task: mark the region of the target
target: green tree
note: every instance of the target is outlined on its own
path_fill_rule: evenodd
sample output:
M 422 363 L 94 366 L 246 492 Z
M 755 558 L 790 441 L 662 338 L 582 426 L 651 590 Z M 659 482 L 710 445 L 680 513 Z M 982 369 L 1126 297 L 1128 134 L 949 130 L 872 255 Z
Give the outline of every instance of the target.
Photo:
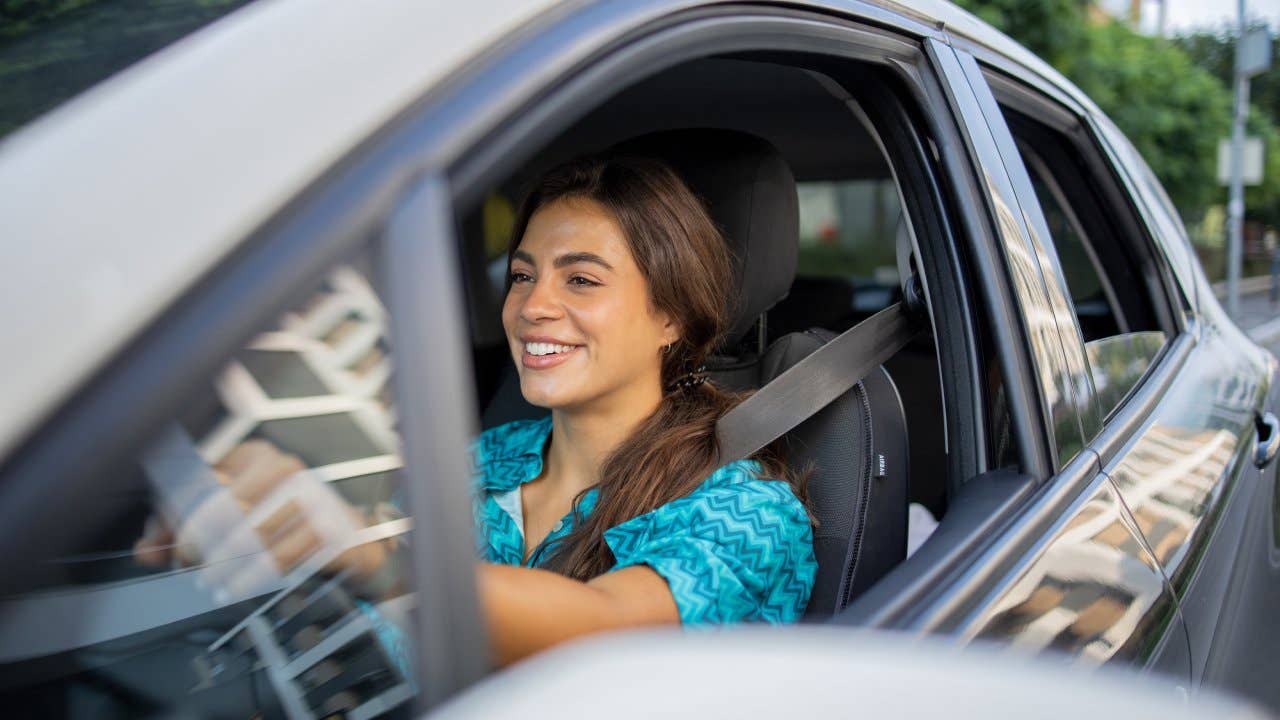
M 1009 35 L 1054 66 L 1059 67 L 1080 52 L 1085 40 L 1088 0 L 958 0 L 957 4 Z
M 1217 140 L 1229 133 L 1232 101 L 1230 93 L 1211 73 L 1193 63 L 1190 57 L 1169 42 L 1135 33 L 1120 23 L 1111 22 L 1088 27 L 1084 50 L 1059 67 L 1124 131 L 1153 169 L 1189 224 L 1199 222 L 1208 206 L 1222 201 L 1222 191 L 1216 181 Z
M 1090 23 L 1086 3 L 1073 0 L 960 0 L 960 4 L 1044 58 L 1086 92 L 1136 145 L 1168 191 L 1189 226 L 1198 224 L 1211 207 L 1225 202 L 1225 191 L 1216 181 L 1217 142 L 1230 133 L 1232 95 L 1229 80 L 1233 46 L 1212 33 L 1175 41 L 1140 35 L 1119 22 Z M 1271 75 L 1258 89 L 1254 105 L 1264 111 L 1251 113 L 1250 131 L 1265 138 L 1268 149 L 1265 185 L 1250 189 L 1245 198 L 1251 219 L 1280 225 L 1280 136 L 1273 121 L 1280 96 L 1280 81 Z
M 1246 189 L 1246 207 L 1249 219 L 1275 226 L 1280 224 L 1280 135 L 1275 124 L 1280 118 L 1280 66 L 1272 69 L 1251 79 L 1250 86 L 1250 111 L 1246 125 L 1248 134 L 1262 138 L 1266 151 L 1263 184 Z M 1202 31 L 1173 39 L 1174 44 L 1191 58 L 1193 62 L 1211 73 L 1227 88 L 1232 88 L 1236 40 L 1234 27 L 1225 27 L 1217 30 Z M 1272 40 L 1272 57 L 1280 61 L 1280 36 Z

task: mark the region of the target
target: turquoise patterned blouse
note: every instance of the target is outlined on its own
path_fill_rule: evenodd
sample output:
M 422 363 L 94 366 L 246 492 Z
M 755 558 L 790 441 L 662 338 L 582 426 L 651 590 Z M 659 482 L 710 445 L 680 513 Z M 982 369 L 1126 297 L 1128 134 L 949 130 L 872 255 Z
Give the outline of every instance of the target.
M 812 531 L 805 509 L 786 482 L 762 479 L 760 465 L 754 460 L 739 460 L 717 469 L 690 494 L 607 530 L 604 537 L 616 560 L 613 570 L 646 564 L 667 581 L 684 625 L 693 625 L 742 621 L 791 622 L 801 618 L 809 598 L 817 571 Z M 557 544 L 594 508 L 597 490 L 587 491 L 575 511 L 564 516 L 524 563 L 525 548 L 519 486 L 536 479 L 542 470 L 543 450 L 552 430 L 551 418 L 516 421 L 484 431 L 471 447 L 475 488 L 474 507 L 479 557 L 488 562 L 539 567 L 551 556 Z

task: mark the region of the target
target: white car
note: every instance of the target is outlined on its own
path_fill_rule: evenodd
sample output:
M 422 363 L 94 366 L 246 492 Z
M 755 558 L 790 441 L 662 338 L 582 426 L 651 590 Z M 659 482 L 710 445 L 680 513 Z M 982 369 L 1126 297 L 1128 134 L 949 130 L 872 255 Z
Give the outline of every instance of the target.
M 1273 648 L 1280 646 L 1280 498 L 1276 492 L 1276 360 L 1241 333 L 1218 307 L 1172 207 L 1137 152 L 1086 96 L 1022 47 L 947 2 L 863 0 L 738 3 L 686 0 L 411 2 L 404 0 L 256 0 L 103 79 L 46 87 L 73 97 L 37 117 L 2 118 L 13 130 L 0 141 L 0 254 L 7 308 L 0 381 L 0 698 L 31 716 L 360 717 L 434 709 L 489 675 L 491 680 L 450 710 L 471 717 L 519 704 L 539 666 L 604 683 L 631 651 L 689 673 L 688 659 L 747 664 L 772 651 L 812 668 L 823 646 L 848 674 L 847 713 L 891 711 L 859 704 L 861 626 L 992 642 L 1088 667 L 1107 664 L 1156 674 L 1173 707 L 1204 687 L 1228 689 L 1280 708 Z M 922 330 L 851 388 L 808 409 L 786 436 L 798 464 L 813 462 L 819 574 L 805 622 L 829 626 L 698 638 L 605 639 L 495 674 L 476 605 L 466 446 L 479 428 L 535 413 L 514 388 L 497 313 L 512 208 L 523 184 L 556 161 L 637 139 L 676 165 L 708 204 L 738 256 L 735 329 L 711 375 L 722 384 L 762 389 L 808 354 L 900 300 Z M 219 491 L 211 468 L 248 438 L 266 438 L 308 464 L 299 491 L 322 508 L 335 496 L 371 511 L 368 527 L 332 527 L 332 542 L 297 568 L 281 572 L 251 542 L 238 552 L 207 550 L 237 527 L 212 523 L 156 561 L 137 541 Z M 323 570 L 337 551 L 373 541 L 394 550 L 377 587 Z M 119 3 L 101 0 L 49 20 L 24 41 L 66 48 Z M 42 65 L 10 63 L 4 71 L 38 89 Z M 254 581 L 210 588 L 210 575 L 244 569 Z M 711 714 L 751 714 L 762 709 L 747 694 Z M 129 31 L 174 33 L 158 17 Z M 791 664 L 778 664 L 773 683 L 792 687 Z M 567 687 L 557 714 L 576 714 Z M 920 695 L 955 691 L 921 681 Z

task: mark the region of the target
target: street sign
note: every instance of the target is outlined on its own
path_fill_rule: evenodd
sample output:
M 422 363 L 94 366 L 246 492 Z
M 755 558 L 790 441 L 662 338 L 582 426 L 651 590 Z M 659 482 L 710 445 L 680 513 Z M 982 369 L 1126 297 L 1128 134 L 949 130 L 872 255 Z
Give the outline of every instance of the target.
M 1271 56 L 1272 42 L 1269 30 L 1265 26 L 1247 32 L 1239 43 L 1236 56 L 1236 74 L 1246 77 L 1252 77 L 1268 70 L 1271 65 Z
M 1246 137 L 1242 145 L 1243 157 L 1242 177 L 1244 184 L 1252 186 L 1261 184 L 1263 177 L 1263 173 L 1265 153 L 1262 139 L 1257 137 Z M 1228 138 L 1219 140 L 1217 159 L 1217 177 L 1219 184 L 1226 186 L 1230 183 L 1231 173 L 1231 140 Z

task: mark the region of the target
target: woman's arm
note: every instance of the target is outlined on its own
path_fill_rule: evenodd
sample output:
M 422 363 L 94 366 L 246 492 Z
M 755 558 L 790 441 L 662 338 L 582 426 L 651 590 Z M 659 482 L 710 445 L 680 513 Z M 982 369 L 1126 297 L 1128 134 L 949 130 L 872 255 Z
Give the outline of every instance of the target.
M 679 624 L 680 618 L 672 593 L 663 577 L 649 567 L 638 565 L 607 573 L 584 583 L 545 570 L 514 566 L 484 564 L 478 567 L 478 589 L 496 662 L 505 665 L 570 639 L 599 631 L 651 625 Z

